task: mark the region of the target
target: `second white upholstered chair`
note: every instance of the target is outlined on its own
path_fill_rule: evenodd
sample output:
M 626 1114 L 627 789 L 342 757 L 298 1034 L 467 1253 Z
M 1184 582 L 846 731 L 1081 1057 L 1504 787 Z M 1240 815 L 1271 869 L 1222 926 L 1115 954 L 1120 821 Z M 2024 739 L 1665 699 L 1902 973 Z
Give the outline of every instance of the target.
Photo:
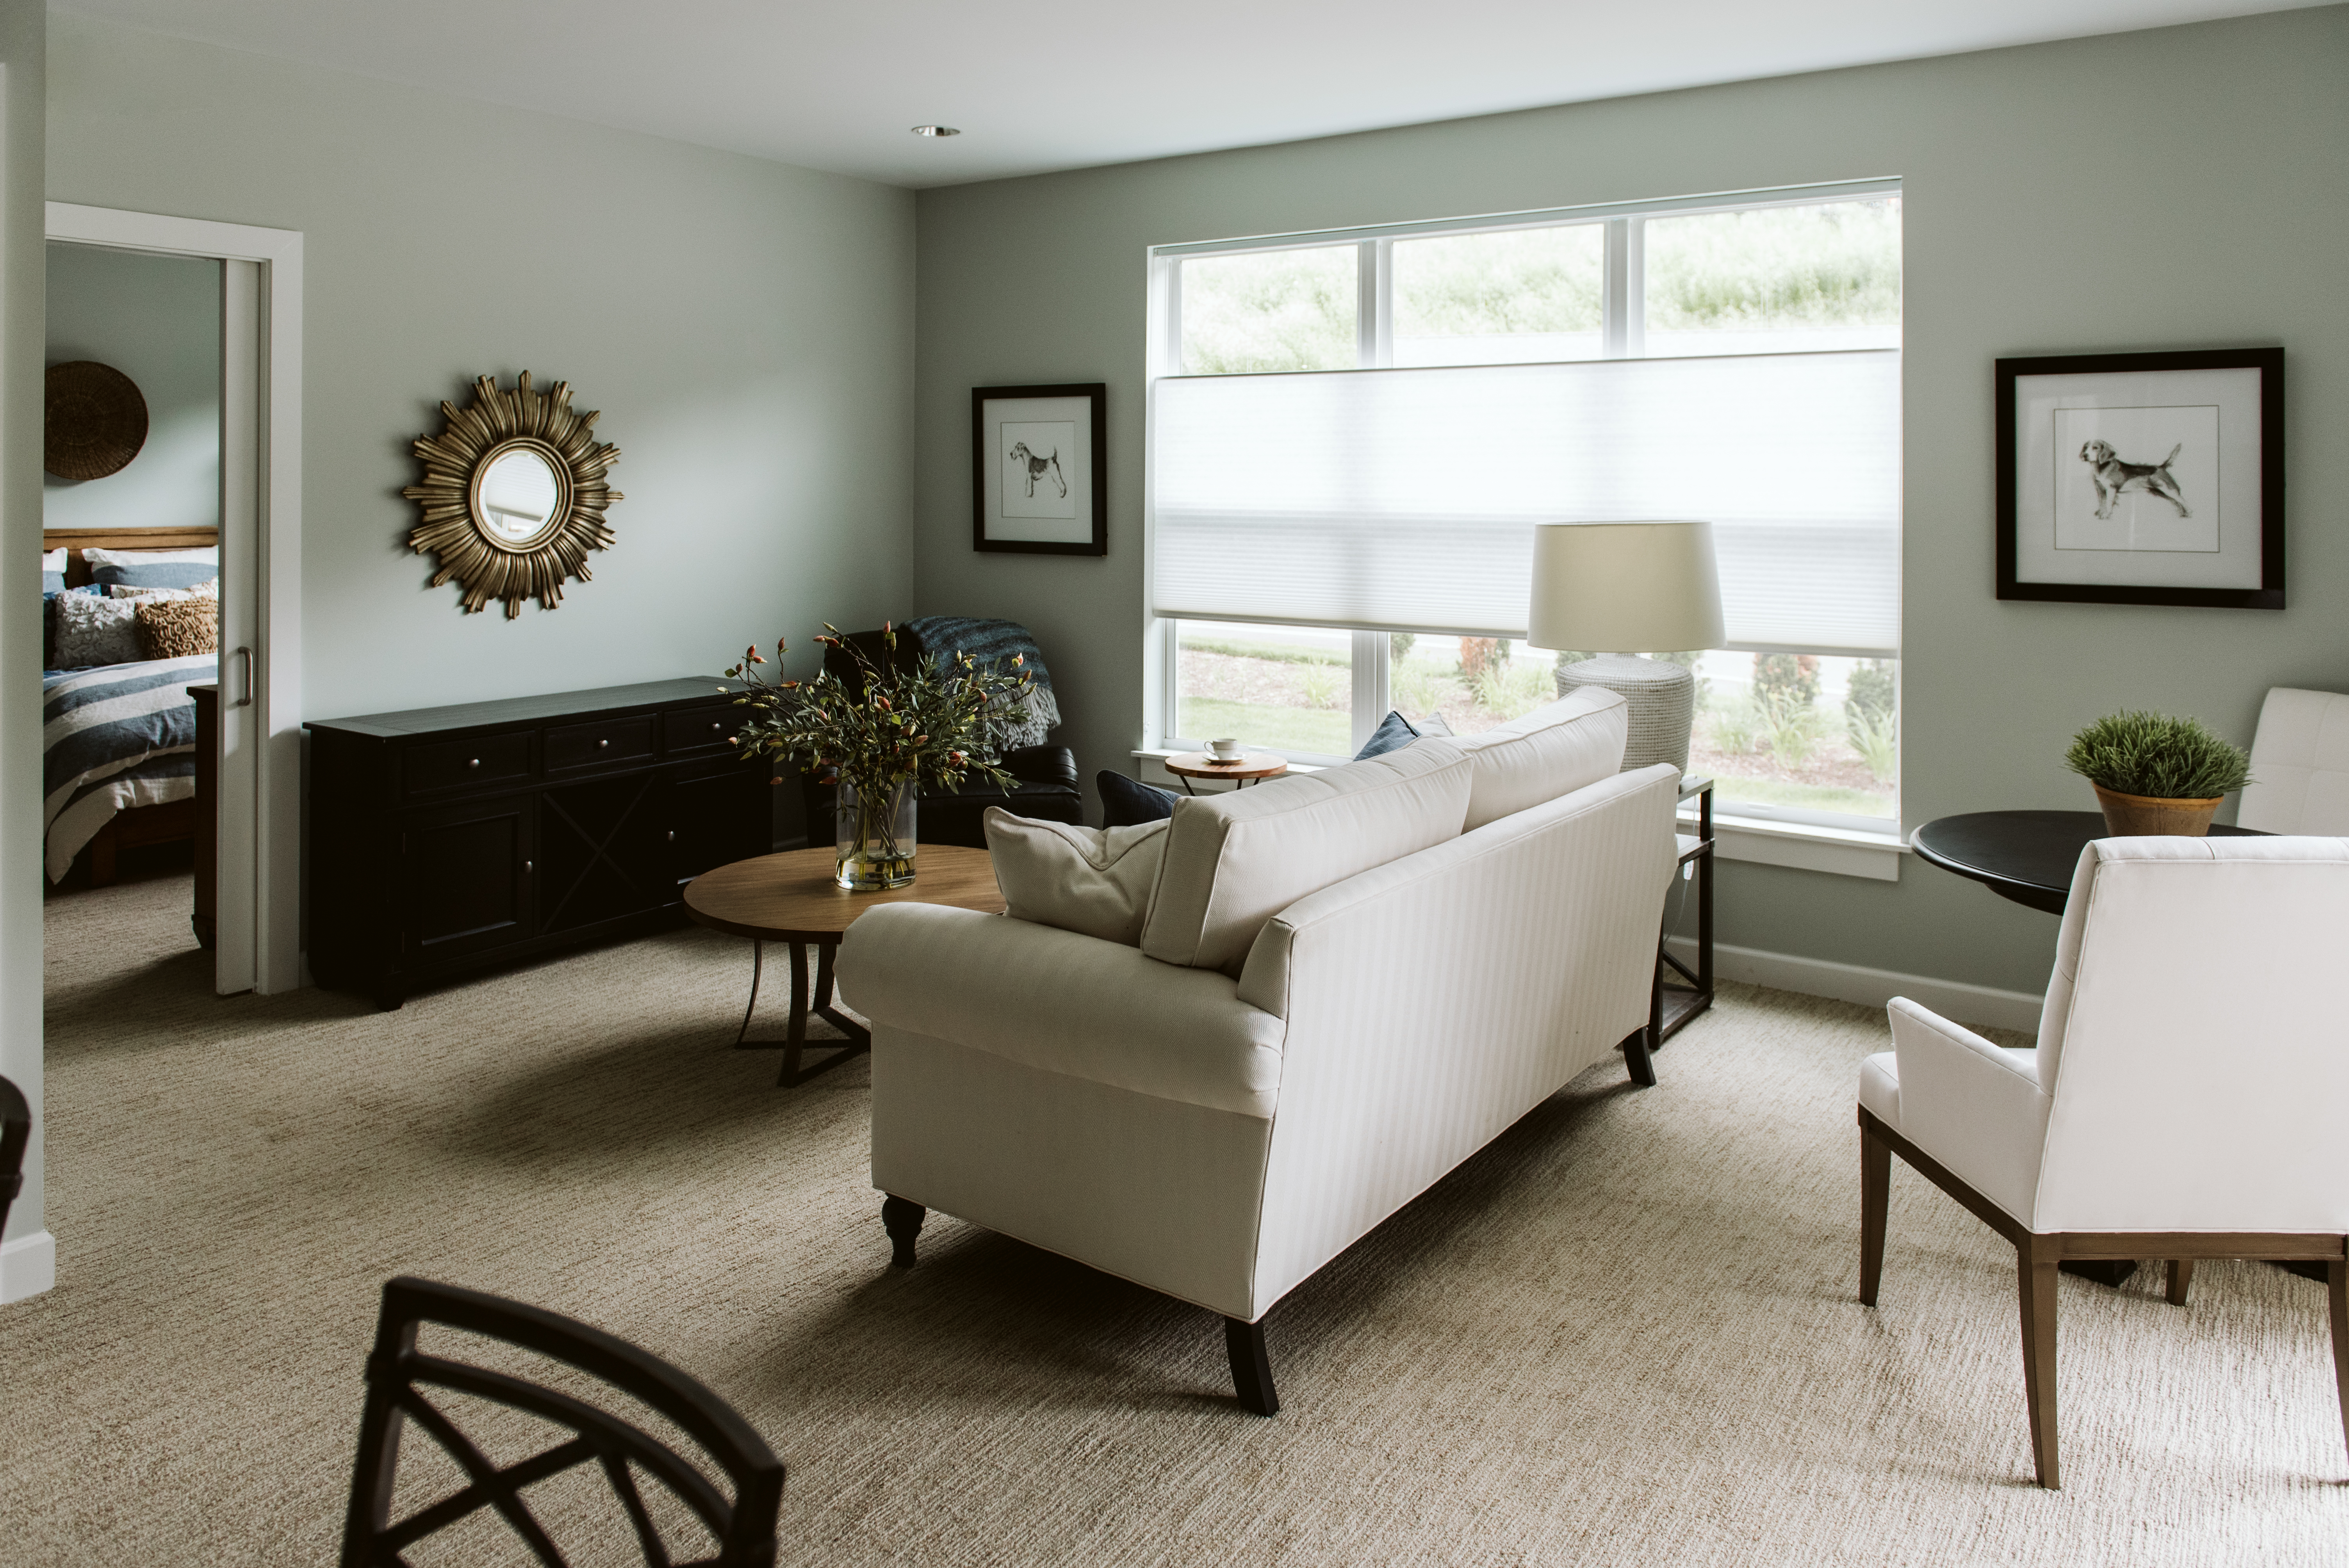
M 1862 1153 L 1861 1302 L 1876 1305 L 1883 1260 L 1890 1155 L 1895 1153 L 2017 1246 L 2027 1411 L 2039 1484 L 2058 1486 L 2055 1362 L 2057 1266 L 2066 1259 L 2170 1259 L 2170 1300 L 2181 1303 L 2195 1258 L 2322 1260 L 2327 1268 L 2335 1371 L 2349 1433 L 2349 1162 L 2340 1156 L 2340 1130 L 2349 1119 L 2349 1022 L 2333 988 L 2316 981 L 2349 947 L 2349 840 L 2309 837 L 2100 839 L 2085 846 L 2072 882 L 2035 1048 L 2004 1049 L 1902 997 L 1889 1005 L 1895 1047 L 1863 1063 L 1857 1096 Z
M 2238 820 L 2240 826 L 2277 834 L 2349 834 L 2349 696 L 2280 686 L 2268 691 L 2252 745 L 2252 780 L 2241 792 Z

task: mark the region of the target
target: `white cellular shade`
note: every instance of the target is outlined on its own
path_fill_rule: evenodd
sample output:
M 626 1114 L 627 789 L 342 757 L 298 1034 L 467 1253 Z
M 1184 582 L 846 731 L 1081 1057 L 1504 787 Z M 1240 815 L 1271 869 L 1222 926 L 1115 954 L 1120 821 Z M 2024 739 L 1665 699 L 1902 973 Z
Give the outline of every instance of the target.
M 1899 648 L 1899 353 L 1896 350 L 1166 378 L 1153 389 L 1153 607 L 1156 614 L 1519 637 L 1526 629 L 1535 523 L 1647 517 L 1713 521 L 1728 646 L 1893 656 Z

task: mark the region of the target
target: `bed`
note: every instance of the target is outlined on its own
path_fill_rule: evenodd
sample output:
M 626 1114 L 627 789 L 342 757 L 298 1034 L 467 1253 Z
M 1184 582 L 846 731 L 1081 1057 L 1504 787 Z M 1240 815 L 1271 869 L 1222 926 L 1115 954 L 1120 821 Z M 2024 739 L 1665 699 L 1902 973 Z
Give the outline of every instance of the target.
M 186 687 L 216 679 L 217 656 L 209 655 L 44 670 L 44 865 L 49 882 L 61 882 L 79 861 L 95 886 L 112 882 L 117 852 L 133 847 L 195 840 L 198 836 L 196 713 Z M 83 550 L 175 551 L 218 547 L 216 529 L 45 530 L 44 552 L 67 550 L 64 586 L 81 587 L 93 580 Z

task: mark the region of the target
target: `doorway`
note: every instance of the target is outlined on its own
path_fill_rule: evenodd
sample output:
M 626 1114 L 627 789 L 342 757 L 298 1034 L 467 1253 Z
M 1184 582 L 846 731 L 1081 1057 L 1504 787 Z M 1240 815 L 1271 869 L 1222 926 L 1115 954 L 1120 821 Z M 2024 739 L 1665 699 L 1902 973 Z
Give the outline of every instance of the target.
M 212 261 L 219 263 L 219 738 L 213 772 L 216 817 L 215 990 L 283 992 L 300 985 L 300 405 L 302 235 L 293 232 L 51 202 L 47 207 L 47 239 L 108 250 Z

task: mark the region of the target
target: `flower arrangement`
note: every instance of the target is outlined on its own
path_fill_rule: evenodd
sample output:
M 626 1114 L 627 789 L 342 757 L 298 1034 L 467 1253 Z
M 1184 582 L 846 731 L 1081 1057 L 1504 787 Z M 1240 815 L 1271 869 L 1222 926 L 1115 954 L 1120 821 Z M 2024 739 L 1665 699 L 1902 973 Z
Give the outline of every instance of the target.
M 1015 780 L 995 762 L 999 727 L 1023 719 L 1035 679 L 1015 655 L 1008 670 L 984 670 L 968 655 L 944 660 L 931 654 L 916 668 L 901 668 L 893 656 L 882 666 L 828 623 L 816 644 L 843 653 L 856 667 L 853 682 L 824 669 L 806 682 L 779 678 L 787 642 L 776 643 L 777 680 L 764 680 L 755 667 L 769 663 L 754 645 L 725 675 L 746 687 L 736 702 L 753 710 L 734 740 L 745 757 L 769 756 L 810 772 L 834 771 L 841 789 L 838 843 L 841 885 L 860 890 L 901 885 L 914 879 L 913 801 L 921 780 L 954 787 L 973 774 L 1008 790 Z M 882 633 L 885 647 L 894 656 L 898 643 L 892 623 Z

